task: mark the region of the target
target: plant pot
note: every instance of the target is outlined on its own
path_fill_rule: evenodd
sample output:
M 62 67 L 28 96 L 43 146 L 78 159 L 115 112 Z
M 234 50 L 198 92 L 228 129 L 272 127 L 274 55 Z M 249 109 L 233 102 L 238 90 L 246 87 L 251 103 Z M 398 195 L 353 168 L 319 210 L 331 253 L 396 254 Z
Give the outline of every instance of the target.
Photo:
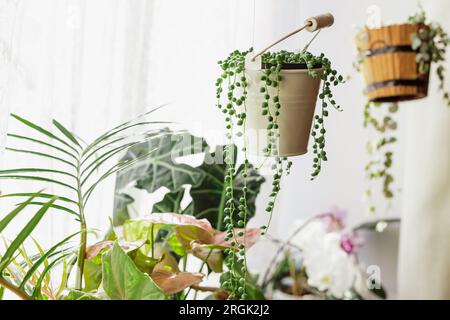
M 281 79 L 278 88 L 269 87 L 268 90 L 271 97 L 276 96 L 279 88 L 279 97 L 281 106 L 280 114 L 277 119 L 279 136 L 277 144 L 277 155 L 283 157 L 306 154 L 317 97 L 321 81 L 319 76 L 315 79 L 310 76 L 305 64 L 290 64 L 288 65 L 283 65 L 280 73 Z M 264 155 L 263 149 L 267 146 L 267 128 L 268 122 L 267 117 L 261 114 L 264 95 L 259 90 L 265 84 L 260 79 L 263 74 L 263 70 L 247 70 L 246 74 L 249 80 L 247 100 L 247 126 L 248 130 L 247 139 L 247 144 L 249 153 L 255 155 Z M 275 105 L 272 100 L 268 103 L 271 114 L 275 113 Z M 320 75 L 321 69 L 319 65 L 315 70 Z
M 426 26 L 418 24 L 396 24 L 378 28 L 370 29 L 366 29 L 357 34 L 355 40 L 361 61 L 360 68 L 367 84 L 365 91 L 370 101 L 375 102 L 393 102 L 404 101 L 423 98 L 427 96 L 429 72 L 425 74 L 420 74 L 416 57 L 416 52 L 412 49 L 411 42 L 411 35 Z

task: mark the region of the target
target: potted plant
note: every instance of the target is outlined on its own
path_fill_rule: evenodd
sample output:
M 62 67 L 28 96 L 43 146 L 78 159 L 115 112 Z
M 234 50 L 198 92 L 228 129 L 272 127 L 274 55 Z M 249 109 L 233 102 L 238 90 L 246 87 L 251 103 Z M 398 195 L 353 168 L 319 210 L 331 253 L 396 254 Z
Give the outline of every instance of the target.
M 35 132 L 37 137 L 17 134 L 8 134 L 12 141 L 29 142 L 32 146 L 44 148 L 47 152 L 38 152 L 30 148 L 7 147 L 8 151 L 52 159 L 65 164 L 67 169 L 55 170 L 51 168 L 14 168 L 0 171 L 0 179 L 10 179 L 50 183 L 64 187 L 68 192 L 61 195 L 26 190 L 8 194 L 2 194 L 0 198 L 18 198 L 24 200 L 0 219 L 0 233 L 11 226 L 24 211 L 32 206 L 39 206 L 27 223 L 14 237 L 11 242 L 6 240 L 5 249 L 0 256 L 0 296 L 7 290 L 26 300 L 69 299 L 187 299 L 191 290 L 210 292 L 215 299 L 234 299 L 238 296 L 247 299 L 264 299 L 263 295 L 254 278 L 247 269 L 246 264 L 238 261 L 232 253 L 235 247 L 245 250 L 252 246 L 260 235 L 260 229 L 232 228 L 232 237 L 228 236 L 229 230 L 220 226 L 219 219 L 213 221 L 215 227 L 206 219 L 187 214 L 159 212 L 144 217 L 124 218 L 119 229 L 111 228 L 100 241 L 90 242 L 87 234 L 91 232 L 86 223 L 87 208 L 86 204 L 96 186 L 108 177 L 152 157 L 160 159 L 166 150 L 161 150 L 155 145 L 138 156 L 126 157 L 117 162 L 111 161 L 114 155 L 152 140 L 163 142 L 163 136 L 173 137 L 176 133 L 165 130 L 147 128 L 157 123 L 146 118 L 152 111 L 114 128 L 87 144 L 57 121 L 53 121 L 53 132 L 17 115 L 12 116 Z M 31 234 L 51 208 L 79 221 L 79 228 L 47 249 L 43 249 Z M 212 271 L 221 274 L 221 287 L 201 286 L 201 280 Z M 201 261 L 199 270 L 187 270 L 187 258 Z M 248 188 L 257 193 L 264 178 L 258 176 Z M 128 135 L 131 128 L 141 130 Z M 80 238 L 78 244 L 72 243 L 76 236 Z M 204 166 L 215 171 L 221 168 Z M 206 172 L 201 178 L 206 179 Z
M 359 68 L 367 83 L 366 92 L 369 102 L 398 102 L 427 97 L 430 68 L 432 63 L 437 63 L 436 73 L 440 82 L 439 89 L 443 91 L 443 98 L 450 106 L 450 96 L 444 89 L 445 73 L 445 55 L 447 47 L 450 43 L 450 39 L 440 24 L 428 21 L 424 10 L 420 9 L 415 15 L 409 17 L 408 23 L 383 26 L 379 28 L 365 28 L 356 35 L 355 40 L 360 57 Z
M 364 127 L 370 127 L 375 133 L 376 138 L 367 141 L 367 149 L 370 159 L 365 168 L 367 178 L 371 181 L 377 181 L 381 180 L 383 197 L 392 201 L 395 192 L 392 187 L 394 176 L 391 171 L 394 158 L 392 146 L 398 140 L 394 133 L 397 127 L 397 122 L 395 118 L 399 102 L 427 97 L 429 77 L 432 64 L 436 64 L 435 70 L 439 83 L 438 87 L 446 104 L 450 107 L 450 95 L 444 88 L 445 78 L 445 57 L 447 48 L 450 43 L 450 38 L 440 24 L 428 21 L 424 10 L 420 9 L 415 15 L 410 16 L 407 23 L 389 25 L 376 28 L 365 28 L 356 35 L 355 40 L 359 54 L 359 58 L 355 66 L 362 73 L 367 85 L 365 91 L 368 100 L 364 110 Z M 377 209 L 373 201 L 373 190 L 371 182 L 365 193 L 368 204 L 368 211 L 373 213 Z M 383 106 L 384 102 L 388 103 L 387 107 Z
M 324 161 L 328 160 L 325 148 L 325 121 L 330 106 L 340 109 L 333 97 L 332 87 L 344 82 L 343 77 L 332 68 L 331 61 L 323 54 L 315 55 L 307 51 L 309 45 L 316 37 L 321 29 L 333 25 L 334 19 L 330 13 L 308 19 L 302 27 L 292 32 L 256 54 L 251 49 L 244 51 L 235 50 L 225 59 L 218 62 L 223 72 L 216 82 L 217 107 L 225 116 L 226 134 L 229 146 L 234 145 L 234 140 L 238 139 L 244 153 L 244 166 L 248 165 L 248 154 L 264 154 L 265 160 L 270 158 L 273 175 L 272 191 L 267 202 L 266 212 L 269 216 L 267 224 L 260 226 L 264 235 L 269 228 L 277 196 L 280 190 L 282 177 L 290 172 L 292 162 L 287 157 L 306 153 L 309 136 L 312 127 L 314 160 L 312 180 L 320 173 Z M 276 52 L 265 52 L 271 47 L 303 29 L 317 33 L 302 51 L 294 52 L 282 51 Z M 237 222 L 245 226 L 247 218 L 246 210 L 247 206 L 245 191 L 237 207 L 230 201 L 226 200 L 225 209 L 231 222 L 237 213 L 243 219 Z M 228 187 L 228 194 L 231 198 L 234 192 L 233 177 L 236 170 L 233 158 L 233 150 L 225 146 L 225 162 L 227 166 L 225 180 Z M 318 94 L 321 102 L 320 111 L 315 115 L 315 106 Z M 245 180 L 248 175 L 245 166 L 241 173 Z M 227 228 L 233 228 L 232 223 Z
M 254 216 L 256 210 L 255 201 L 261 186 L 265 180 L 248 160 L 237 164 L 238 150 L 235 145 L 225 146 L 217 146 L 213 151 L 204 139 L 187 133 L 175 133 L 165 128 L 159 137 L 132 147 L 122 160 L 124 161 L 138 158 L 159 146 L 153 157 L 141 162 L 141 166 L 122 171 L 117 178 L 115 208 L 113 221 L 116 226 L 121 226 L 126 219 L 137 217 L 137 213 L 132 210 L 134 200 L 130 194 L 134 188 L 145 190 L 151 194 L 164 187 L 169 190 L 161 201 L 155 203 L 151 209 L 151 213 L 172 212 L 208 219 L 213 228 L 226 233 L 224 240 L 246 237 L 247 233 L 246 225 L 250 218 Z M 241 282 L 242 276 L 246 274 L 246 246 L 235 241 L 231 241 L 234 245 L 224 252 L 226 270 L 222 278 L 231 280 L 220 282 L 224 291 L 231 292 L 230 299 L 248 299 L 251 295 L 245 294 L 245 289 Z M 184 156 L 197 155 L 202 154 L 203 162 L 198 166 L 194 166 L 178 161 Z M 227 169 L 227 164 L 223 160 L 227 149 L 233 157 L 231 161 L 235 166 L 235 172 L 231 173 Z M 229 206 L 240 210 L 231 216 Z M 235 271 L 238 264 L 244 271 Z
M 327 212 L 313 217 L 305 221 L 297 221 L 293 224 L 292 231 L 285 241 L 273 238 L 270 240 L 276 243 L 279 247 L 262 279 L 262 285 L 267 295 L 275 299 L 293 300 L 300 299 L 304 300 L 319 299 L 363 299 L 386 298 L 386 294 L 382 288 L 380 278 L 368 276 L 364 271 L 364 266 L 359 263 L 358 253 L 364 242 L 359 232 L 363 229 L 374 228 L 377 223 L 364 224 L 348 230 L 345 225 L 345 211 L 335 208 Z M 386 224 L 392 221 L 382 221 Z

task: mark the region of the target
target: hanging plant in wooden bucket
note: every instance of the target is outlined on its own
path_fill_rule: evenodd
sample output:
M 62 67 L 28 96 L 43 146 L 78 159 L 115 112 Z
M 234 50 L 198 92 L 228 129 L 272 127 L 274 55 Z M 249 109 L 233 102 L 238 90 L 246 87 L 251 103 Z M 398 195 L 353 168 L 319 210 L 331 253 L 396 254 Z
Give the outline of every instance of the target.
M 437 63 L 436 73 L 440 81 L 439 89 L 443 90 L 445 53 L 450 42 L 446 33 L 439 24 L 428 22 L 424 11 L 420 10 L 417 14 L 408 18 L 408 23 L 383 26 L 379 28 L 365 28 L 357 34 L 355 40 L 359 54 L 359 68 L 365 79 L 367 85 L 365 90 L 369 101 L 374 102 L 397 102 L 423 98 L 427 96 L 430 68 L 432 62 Z M 450 106 L 449 93 L 444 91 L 443 97 Z
M 247 221 L 247 180 L 248 154 L 264 155 L 264 160 L 272 161 L 273 178 L 272 189 L 265 209 L 269 217 L 267 224 L 261 227 L 262 234 L 266 233 L 270 225 L 277 196 L 280 190 L 282 177 L 290 172 L 292 163 L 287 157 L 306 153 L 310 133 L 314 140 L 313 146 L 314 156 L 312 179 L 320 173 L 323 162 L 328 160 L 325 148 L 325 120 L 328 115 L 328 107 L 340 108 L 334 100 L 331 88 L 345 81 L 332 67 L 331 62 L 324 54 L 315 55 L 307 51 L 309 45 L 316 37 L 320 29 L 331 26 L 335 20 L 330 13 L 308 19 L 302 27 L 290 33 L 256 54 L 250 49 L 246 51 L 235 50 L 225 60 L 219 61 L 222 73 L 216 82 L 217 107 L 225 116 L 228 144 L 224 152 L 224 160 L 226 164 L 225 184 L 226 196 L 224 211 L 227 215 L 225 219 L 228 239 L 245 236 L 245 230 L 238 234 L 234 234 L 236 216 L 238 217 L 237 226 L 244 226 Z M 245 248 L 237 245 L 228 249 L 226 261 L 229 271 L 223 284 L 223 288 L 231 292 L 230 299 L 244 298 L 246 289 L 241 284 L 243 275 L 236 271 L 236 266 L 245 266 Z M 303 29 L 317 33 L 304 49 L 297 52 L 280 51 L 267 53 L 268 49 Z M 238 185 L 233 178 L 236 174 L 236 166 L 233 148 L 236 139 L 241 141 L 235 144 L 243 145 L 242 150 L 244 154 L 243 169 L 240 173 L 243 178 L 243 183 Z M 238 189 L 243 193 L 237 206 L 233 201 L 233 193 Z M 321 105 L 320 111 L 315 113 L 316 98 L 319 97 Z
M 425 64 L 421 64 L 417 62 L 417 56 L 419 53 L 414 50 L 412 46 L 412 39 L 411 35 L 428 29 L 425 25 L 417 24 L 396 24 L 373 29 L 367 28 L 359 33 L 356 38 L 357 46 L 362 59 L 360 67 L 363 75 L 367 84 L 365 91 L 369 100 L 373 102 L 392 102 L 403 101 L 422 98 L 426 96 L 428 91 L 429 63 Z
M 366 83 L 365 93 L 368 99 L 364 111 L 364 127 L 370 128 L 375 132 L 376 138 L 367 141 L 367 151 L 370 158 L 365 168 L 367 177 L 370 182 L 365 194 L 367 200 L 369 212 L 376 212 L 376 207 L 373 201 L 373 182 L 381 181 L 382 189 L 382 194 L 387 200 L 392 200 L 395 193 L 393 188 L 394 176 L 391 170 L 393 165 L 394 151 L 392 147 L 398 139 L 394 134 L 397 127 L 395 115 L 398 109 L 398 102 L 424 98 L 428 95 L 430 71 L 434 66 L 439 83 L 438 87 L 447 106 L 450 106 L 450 94 L 444 89 L 445 77 L 445 57 L 447 48 L 450 44 L 450 38 L 440 24 L 428 21 L 424 11 L 421 7 L 418 12 L 409 18 L 407 23 L 389 25 L 376 28 L 365 28 L 356 35 L 355 40 L 358 52 L 358 61 L 355 68 L 362 73 Z M 382 104 L 388 102 L 387 108 Z

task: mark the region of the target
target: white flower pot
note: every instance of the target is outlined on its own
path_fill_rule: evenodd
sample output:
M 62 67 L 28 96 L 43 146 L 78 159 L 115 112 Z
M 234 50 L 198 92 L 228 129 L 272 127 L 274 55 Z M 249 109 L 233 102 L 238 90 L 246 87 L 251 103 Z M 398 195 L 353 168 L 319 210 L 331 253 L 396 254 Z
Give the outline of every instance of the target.
M 307 69 L 284 69 L 280 72 L 281 78 L 279 85 L 279 97 L 281 106 L 280 115 L 277 120 L 279 129 L 279 136 L 277 144 L 277 151 L 279 156 L 292 156 L 306 154 L 316 102 L 321 80 L 319 76 L 315 79 L 310 76 Z M 262 115 L 262 104 L 264 101 L 264 93 L 260 93 L 260 88 L 265 85 L 260 79 L 263 74 L 262 70 L 247 70 L 246 73 L 248 79 L 247 114 L 247 144 L 249 153 L 253 155 L 264 155 L 263 149 L 267 146 L 267 127 L 268 123 L 267 116 Z M 268 90 L 271 97 L 269 104 L 269 109 L 272 115 L 275 113 L 275 105 L 272 99 L 276 94 L 278 88 L 270 87 Z M 313 69 L 320 75 L 321 69 Z

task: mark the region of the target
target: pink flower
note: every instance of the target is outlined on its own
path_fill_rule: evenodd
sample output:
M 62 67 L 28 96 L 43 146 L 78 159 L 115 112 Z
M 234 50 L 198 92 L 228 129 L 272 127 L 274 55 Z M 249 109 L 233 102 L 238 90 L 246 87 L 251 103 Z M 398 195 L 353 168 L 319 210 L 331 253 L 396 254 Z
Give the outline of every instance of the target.
M 341 247 L 347 254 L 351 255 L 357 253 L 363 243 L 363 239 L 359 234 L 355 232 L 350 232 L 352 233 L 346 233 L 342 234 L 341 239 Z
M 346 211 L 335 206 L 331 208 L 329 212 L 324 213 L 323 218 L 322 218 L 328 232 L 338 231 L 343 229 L 345 225 L 345 219 L 347 215 L 347 211 Z

